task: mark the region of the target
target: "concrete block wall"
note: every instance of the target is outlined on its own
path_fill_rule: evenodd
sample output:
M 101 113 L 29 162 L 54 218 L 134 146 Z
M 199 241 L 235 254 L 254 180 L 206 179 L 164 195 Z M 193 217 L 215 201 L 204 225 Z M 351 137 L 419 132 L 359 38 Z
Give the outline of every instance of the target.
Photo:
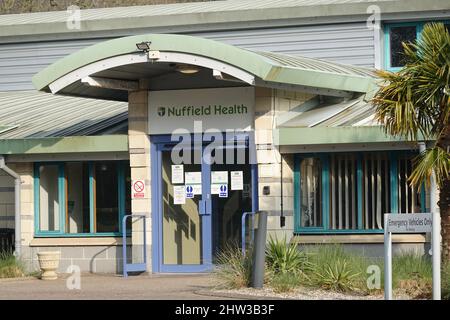
M 129 114 L 128 123 L 129 129 L 128 133 L 129 139 L 129 147 L 131 174 L 131 180 L 145 180 L 146 191 L 144 198 L 132 199 L 132 215 L 145 215 L 147 223 L 146 227 L 147 233 L 146 237 L 147 245 L 145 249 L 147 252 L 147 261 L 148 271 L 151 273 L 151 193 L 150 142 L 148 132 L 148 91 L 144 90 L 129 93 Z M 143 262 L 143 224 L 142 220 L 133 219 L 132 230 L 133 253 L 132 258 L 133 262 Z
M 28 271 L 39 271 L 38 252 L 53 251 L 60 252 L 60 260 L 57 272 L 60 273 L 68 273 L 68 267 L 72 265 L 79 267 L 81 272 L 104 273 L 121 273 L 123 270 L 123 261 L 122 246 L 111 245 L 111 246 L 102 245 L 90 246 L 74 246 L 27 246 L 23 247 L 23 256 L 28 257 L 23 259 L 25 266 Z M 131 250 L 126 251 L 131 255 Z
M 258 184 L 259 206 L 260 210 L 265 210 L 269 212 L 268 223 L 268 237 L 286 238 L 289 241 L 293 234 L 294 226 L 294 158 L 293 154 L 281 154 L 273 142 L 273 128 L 275 128 L 275 117 L 294 108 L 313 97 L 309 94 L 282 90 L 275 90 L 263 88 L 256 88 L 255 93 L 255 139 L 258 168 Z M 284 227 L 280 226 L 281 204 L 283 201 L 283 214 L 286 218 Z M 264 187 L 270 188 L 270 194 L 264 196 L 263 191 Z M 281 197 L 281 185 L 283 189 L 283 197 Z M 283 169 L 283 175 L 281 178 L 281 165 Z
M 12 178 L 2 170 L 0 170 L 0 228 L 6 228 L 13 229 L 14 227 L 14 179 Z

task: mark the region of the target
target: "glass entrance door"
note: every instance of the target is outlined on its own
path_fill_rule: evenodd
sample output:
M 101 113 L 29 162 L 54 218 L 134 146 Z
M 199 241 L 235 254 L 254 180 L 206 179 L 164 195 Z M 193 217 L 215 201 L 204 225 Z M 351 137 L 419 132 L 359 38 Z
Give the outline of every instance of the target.
M 204 145 L 198 143 L 195 147 L 190 145 L 182 151 L 173 148 L 180 147 L 171 143 L 155 143 L 153 149 L 152 154 L 156 160 L 155 169 L 152 174 L 152 179 L 156 180 L 154 197 L 153 214 L 155 228 L 153 240 L 156 251 L 154 255 L 154 270 L 158 272 L 199 272 L 212 270 L 213 264 L 218 253 L 225 249 L 227 245 L 240 246 L 241 242 L 241 220 L 243 212 L 249 212 L 256 207 L 257 200 L 252 191 L 252 186 L 256 180 L 256 167 L 250 164 L 247 145 L 228 144 L 221 150 L 234 155 L 233 160 L 223 162 L 210 161 L 216 156 L 217 150 L 213 151 Z
M 210 196 L 207 189 L 210 168 L 202 159 L 202 149 L 192 149 L 187 153 L 183 155 L 183 161 L 180 162 L 178 158 L 174 157 L 173 146 L 164 146 L 160 152 L 161 166 L 161 192 L 160 197 L 162 222 L 161 227 L 161 272 L 194 272 L 207 271 L 211 269 L 211 220 L 210 209 L 206 205 Z

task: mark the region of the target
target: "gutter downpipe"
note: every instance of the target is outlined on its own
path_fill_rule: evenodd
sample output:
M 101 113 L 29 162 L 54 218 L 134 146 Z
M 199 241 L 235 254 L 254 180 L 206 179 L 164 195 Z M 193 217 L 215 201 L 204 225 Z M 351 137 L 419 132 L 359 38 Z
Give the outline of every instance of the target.
M 21 187 L 21 179 L 19 174 L 14 171 L 5 164 L 5 158 L 0 155 L 0 168 L 8 174 L 15 179 L 15 251 L 14 253 L 16 257 L 20 257 L 21 253 L 21 217 L 20 219 L 21 211 L 20 201 Z

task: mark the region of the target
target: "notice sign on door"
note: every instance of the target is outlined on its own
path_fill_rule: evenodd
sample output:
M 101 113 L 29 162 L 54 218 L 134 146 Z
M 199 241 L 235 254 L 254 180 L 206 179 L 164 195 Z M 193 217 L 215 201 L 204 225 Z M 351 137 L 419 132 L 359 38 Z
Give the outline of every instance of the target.
M 145 180 L 135 180 L 133 181 L 132 182 L 132 198 L 135 199 L 141 198 L 145 198 L 146 187 L 145 186 Z
M 228 188 L 227 184 L 221 184 L 219 188 L 219 197 L 222 198 L 228 198 Z
M 182 183 L 184 182 L 183 177 L 184 179 L 184 169 L 183 165 L 172 165 L 171 168 L 172 180 L 172 184 Z
M 231 190 L 243 190 L 243 171 L 232 171 L 230 172 L 231 178 Z
M 186 203 L 185 190 L 185 186 L 183 185 L 179 186 L 173 186 L 173 198 L 174 204 L 184 204 Z
M 194 198 L 194 187 L 191 185 L 186 185 L 186 189 L 185 187 L 186 193 L 186 198 L 190 199 Z

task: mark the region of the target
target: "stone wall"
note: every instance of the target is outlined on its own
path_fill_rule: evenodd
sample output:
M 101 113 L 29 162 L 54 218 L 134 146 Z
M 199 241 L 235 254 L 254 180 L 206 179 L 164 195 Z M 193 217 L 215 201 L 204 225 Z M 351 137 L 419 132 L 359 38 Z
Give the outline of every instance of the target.
M 294 228 L 294 192 L 293 188 L 294 182 L 293 174 L 294 170 L 294 156 L 290 154 L 281 155 L 278 149 L 274 144 L 273 139 L 273 129 L 275 125 L 274 121 L 277 116 L 294 108 L 313 97 L 314 96 L 308 94 L 261 88 L 256 88 L 255 95 L 255 141 L 257 152 L 259 209 L 264 210 L 269 212 L 268 223 L 268 237 L 286 238 L 288 241 L 292 237 Z M 284 227 L 280 226 L 281 203 L 283 203 L 283 214 L 286 218 Z M 263 192 L 264 188 L 270 189 L 270 193 L 266 195 Z M 283 197 L 281 197 L 281 184 L 283 191 Z M 283 169 L 283 175 L 281 178 L 281 166 Z
M 147 254 L 147 261 L 148 271 L 151 272 L 151 224 L 151 194 L 150 141 L 148 133 L 148 91 L 142 91 L 130 92 L 129 97 L 129 117 L 128 121 L 129 131 L 129 145 L 131 176 L 131 180 L 145 180 L 146 191 L 144 198 L 132 199 L 132 215 L 145 215 L 147 222 L 146 228 Z M 132 232 L 133 254 L 132 256 L 133 262 L 138 263 L 143 261 L 143 221 L 138 219 L 133 219 Z

